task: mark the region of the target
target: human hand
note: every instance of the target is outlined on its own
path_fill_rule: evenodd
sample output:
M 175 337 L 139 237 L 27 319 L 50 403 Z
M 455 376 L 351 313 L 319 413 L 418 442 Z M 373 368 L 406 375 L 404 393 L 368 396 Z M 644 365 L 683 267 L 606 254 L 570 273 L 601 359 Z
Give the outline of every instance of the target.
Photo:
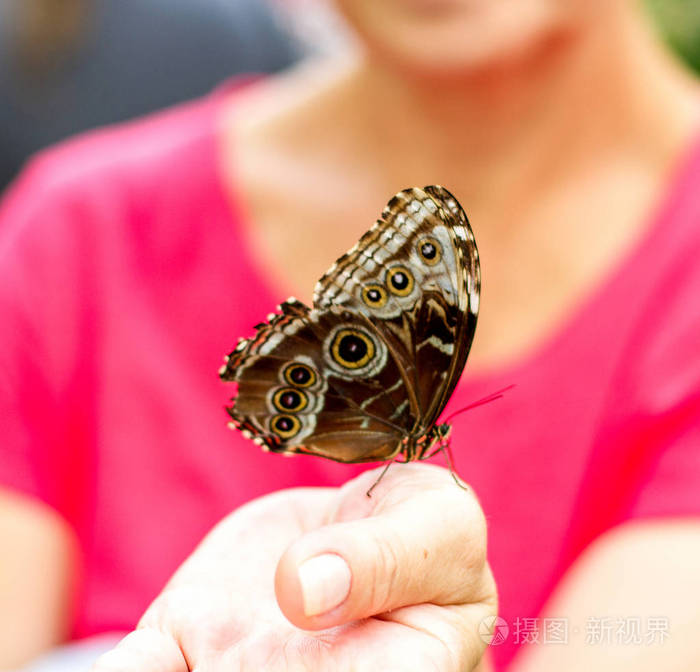
M 144 615 L 135 631 L 97 661 L 91 672 L 166 672 L 252 670 L 393 670 L 471 670 L 478 664 L 486 645 L 477 631 L 482 620 L 496 613 L 496 587 L 486 559 L 486 524 L 475 495 L 456 486 L 448 472 L 432 465 L 412 463 L 391 469 L 368 498 L 365 493 L 380 471 L 368 471 L 339 488 L 305 488 L 286 490 L 257 499 L 230 514 L 211 532 L 178 571 Z

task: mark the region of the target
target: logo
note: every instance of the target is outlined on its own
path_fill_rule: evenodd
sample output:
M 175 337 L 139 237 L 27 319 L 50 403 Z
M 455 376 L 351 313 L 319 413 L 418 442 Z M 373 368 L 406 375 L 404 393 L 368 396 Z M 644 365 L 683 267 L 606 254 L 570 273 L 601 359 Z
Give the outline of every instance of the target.
M 483 619 L 480 623 L 478 629 L 479 635 L 483 642 L 495 646 L 502 644 L 506 641 L 509 633 L 509 628 L 507 622 L 502 618 L 498 616 L 490 616 Z

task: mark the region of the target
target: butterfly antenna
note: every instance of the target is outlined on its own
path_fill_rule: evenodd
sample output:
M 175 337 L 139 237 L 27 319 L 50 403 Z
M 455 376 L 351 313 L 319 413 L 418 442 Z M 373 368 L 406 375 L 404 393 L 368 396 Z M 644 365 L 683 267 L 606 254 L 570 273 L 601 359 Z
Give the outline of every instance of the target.
M 367 497 L 371 497 L 372 492 L 386 474 L 390 466 L 395 462 L 395 458 L 389 461 L 388 461 L 384 468 L 377 479 L 370 488 L 366 492 Z
M 503 397 L 505 392 L 515 387 L 515 383 L 510 385 L 495 392 L 454 412 L 447 417 L 443 422 L 445 424 L 449 423 L 451 419 L 462 413 L 474 408 L 496 400 Z
M 438 452 L 442 451 L 445 456 L 449 471 L 455 482 L 459 487 L 465 490 L 469 489 L 463 481 L 458 477 L 454 464 L 454 460 L 451 448 L 451 442 L 449 436 L 442 438 L 439 443 L 439 447 L 430 456 L 434 455 Z M 504 396 L 505 392 L 515 387 L 515 383 L 508 386 L 486 396 L 458 410 L 451 414 L 444 420 L 444 424 L 448 424 L 450 420 L 462 413 L 474 408 L 491 402 Z

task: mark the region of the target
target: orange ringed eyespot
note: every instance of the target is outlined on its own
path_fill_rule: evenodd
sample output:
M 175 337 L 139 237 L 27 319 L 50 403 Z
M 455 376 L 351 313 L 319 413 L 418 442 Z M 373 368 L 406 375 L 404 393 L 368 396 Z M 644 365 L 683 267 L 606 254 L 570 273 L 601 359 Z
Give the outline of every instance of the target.
M 387 280 L 386 284 L 392 293 L 399 296 L 408 296 L 412 292 L 414 285 L 414 280 L 413 276 L 409 270 L 402 266 L 396 266 L 391 268 L 387 272 Z
M 283 414 L 274 416 L 270 423 L 270 429 L 279 437 L 284 440 L 291 438 L 297 434 L 301 428 L 301 423 L 299 419 L 290 415 Z
M 371 308 L 382 308 L 387 303 L 387 293 L 385 288 L 377 284 L 370 284 L 362 287 L 362 299 L 365 304 Z
M 305 388 L 313 386 L 316 382 L 317 378 L 316 372 L 310 367 L 305 364 L 297 362 L 292 362 L 284 371 L 284 378 L 289 384 L 295 387 Z
M 303 391 L 293 388 L 283 388 L 274 393 L 273 399 L 273 403 L 276 409 L 282 412 L 297 412 L 303 410 L 308 404 L 308 399 L 306 395 Z
M 440 262 L 442 255 L 442 251 L 440 243 L 435 238 L 429 237 L 425 237 L 420 240 L 417 245 L 417 249 L 420 257 L 424 263 L 430 266 L 433 266 Z
M 358 369 L 363 367 L 371 361 L 375 355 L 375 345 L 371 338 L 361 331 L 356 329 L 341 329 L 336 334 L 331 344 L 331 354 L 335 362 L 341 366 L 348 369 Z

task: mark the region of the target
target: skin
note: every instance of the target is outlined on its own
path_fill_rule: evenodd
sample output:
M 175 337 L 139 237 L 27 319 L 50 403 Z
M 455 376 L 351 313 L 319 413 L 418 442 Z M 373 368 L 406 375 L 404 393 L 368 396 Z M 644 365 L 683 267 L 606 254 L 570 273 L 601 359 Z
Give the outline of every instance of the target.
M 233 196 L 248 214 L 248 235 L 280 297 L 292 294 L 308 302 L 315 279 L 372 223 L 389 196 L 405 186 L 441 183 L 458 195 L 476 229 L 482 259 L 483 289 L 480 318 L 469 366 L 476 373 L 510 364 L 541 345 L 643 235 L 673 170 L 698 127 L 698 85 L 659 45 L 633 0 L 530 0 L 490 2 L 483 0 L 344 0 L 338 4 L 358 31 L 363 51 L 358 57 L 294 71 L 237 95 L 221 119 L 222 163 Z M 492 608 L 484 594 L 461 594 L 459 604 L 425 607 L 446 586 L 478 586 L 479 570 L 465 578 L 463 566 L 453 560 L 445 572 L 416 574 L 421 549 L 450 548 L 467 538 L 485 541 L 477 532 L 439 520 L 396 554 L 396 567 L 407 580 L 395 585 L 389 601 L 362 610 L 337 612 L 325 626 L 383 612 L 391 604 L 413 604 L 426 619 L 420 626 L 425 638 L 397 623 L 402 645 L 382 646 L 384 617 L 331 633 L 330 649 L 298 649 L 274 602 L 292 623 L 306 629 L 322 624 L 301 621 L 299 595 L 295 592 L 294 549 L 327 530 L 308 506 L 312 501 L 329 517 L 329 501 L 342 495 L 324 490 L 274 494 L 289 505 L 271 510 L 267 497 L 233 514 L 196 550 L 146 615 L 139 629 L 98 665 L 97 670 L 185 670 L 183 657 L 205 670 L 231 669 L 264 654 L 277 665 L 286 653 L 308 669 L 326 669 L 319 656 L 330 655 L 338 668 L 377 669 L 376 661 L 361 656 L 408 652 L 445 670 L 433 634 L 444 631 L 446 614 L 457 616 L 448 632 L 462 632 L 461 642 L 475 642 L 473 612 Z M 553 594 L 547 613 L 580 621 L 609 614 L 664 615 L 681 626 L 660 650 L 610 646 L 602 650 L 576 641 L 565 647 L 528 646 L 512 670 L 695 670 L 700 656 L 691 634 L 700 628 L 700 617 L 689 594 L 698 594 L 696 569 L 700 562 L 700 523 L 670 521 L 630 523 L 611 531 L 583 553 Z M 59 567 L 70 567 L 68 532 L 54 519 L 50 534 L 61 540 L 50 552 Z M 5 620 L 17 620 L 17 632 L 35 627 L 18 609 L 27 594 L 20 591 L 4 603 Z M 381 575 L 382 555 L 378 552 L 352 576 L 356 586 L 373 585 L 372 577 Z M 458 649 L 462 669 L 473 669 L 480 652 L 479 643 Z M 426 492 L 422 510 L 433 512 L 445 493 L 439 487 Z M 261 610 L 253 627 L 240 623 L 239 605 Z M 66 616 L 49 608 L 49 632 L 60 632 Z M 57 588 L 49 581 L 37 604 L 53 604 Z M 27 587 L 39 571 L 39 561 L 26 557 Z M 394 488 L 406 488 L 403 468 L 388 475 Z M 0 561 L 0 577 L 17 558 L 14 547 Z M 42 514 L 26 510 L 26 529 L 36 529 Z M 252 543 L 244 533 L 251 528 L 273 532 Z M 0 523 L 18 512 L 0 503 Z M 420 575 L 422 592 L 411 592 Z M 278 566 L 275 596 L 270 587 Z M 214 631 L 216 647 L 204 637 Z M 361 523 L 376 524 L 371 514 Z
M 512 668 L 516 672 L 580 672 L 595 670 L 602 672 L 615 671 L 655 672 L 659 670 L 696 670 L 700 659 L 700 642 L 695 634 L 700 623 L 696 599 L 700 592 L 700 576 L 697 570 L 700 557 L 700 523 L 696 520 L 673 520 L 622 525 L 604 535 L 592 544 L 568 573 L 545 609 L 544 616 L 568 618 L 570 635 L 568 645 L 525 645 Z M 595 644 L 586 641 L 588 619 L 609 619 L 608 623 L 615 623 L 616 619 L 639 618 L 644 628 L 650 619 L 660 616 L 668 618 L 668 637 L 662 645 L 619 644 L 613 635 L 611 643 Z
M 477 631 L 482 620 L 497 613 L 495 584 L 486 560 L 486 523 L 473 491 L 457 488 L 447 471 L 433 466 L 412 464 L 388 473 L 368 498 L 365 494 L 381 470 L 366 472 L 341 488 L 292 489 L 269 495 L 240 508 L 217 526 L 179 571 L 146 613 L 137 630 L 97 662 L 92 672 L 185 672 L 189 670 L 368 670 L 372 669 L 452 671 L 474 669 L 486 645 Z M 337 608 L 315 617 L 305 616 L 297 569 L 304 560 L 328 552 L 344 557 L 353 572 L 350 593 Z M 441 533 L 448 526 L 452 534 Z
M 72 609 L 72 594 L 75 586 L 74 575 L 77 560 L 76 543 L 66 523 L 53 511 L 24 497 L 0 489 L 0 540 L 12 539 L 12 544 L 4 543 L 0 560 L 0 603 L 2 607 L 0 618 L 0 669 L 14 669 L 26 660 L 63 641 L 67 637 Z

